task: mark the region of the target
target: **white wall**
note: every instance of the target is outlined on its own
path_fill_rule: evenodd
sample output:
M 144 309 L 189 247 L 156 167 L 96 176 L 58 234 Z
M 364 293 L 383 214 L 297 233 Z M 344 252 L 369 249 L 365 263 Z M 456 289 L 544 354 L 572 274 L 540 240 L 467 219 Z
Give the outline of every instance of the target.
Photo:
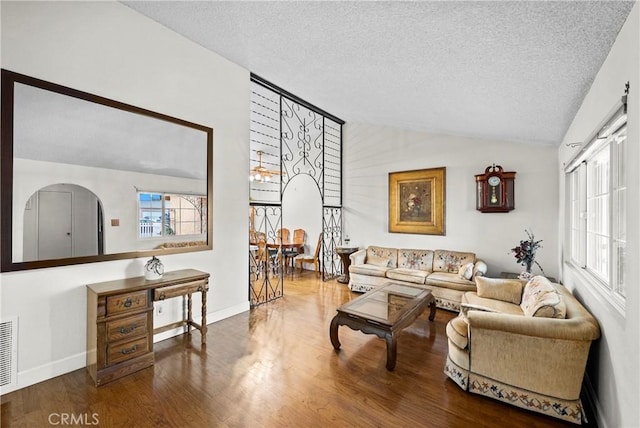
M 640 5 L 636 3 L 582 104 L 558 150 L 559 172 L 563 177 L 562 164 L 570 160 L 579 148 L 570 149 L 566 144 L 585 141 L 607 115 L 623 94 L 625 82 L 629 81 L 630 87 L 628 110 L 628 145 L 627 160 L 628 164 L 627 247 L 625 275 L 628 279 L 626 303 L 626 310 L 622 313 L 616 309 L 588 284 L 580 272 L 567 264 L 563 266 L 563 281 L 595 316 L 601 327 L 602 337 L 593 348 L 587 372 L 590 383 L 597 397 L 598 425 L 604 428 L 637 427 L 640 423 L 640 411 L 638 405 L 640 401 L 640 318 L 637 311 L 640 306 L 640 290 L 638 286 L 640 275 L 640 221 L 640 174 L 638 170 L 640 163 L 640 104 L 639 100 L 640 86 L 640 24 Z M 564 178 L 560 182 L 560 236 L 564 236 L 565 200 Z
M 487 262 L 489 276 L 499 276 L 501 271 L 521 272 L 524 268 L 517 264 L 510 250 L 526 237 L 525 228 L 534 232 L 536 239 L 542 239 L 543 248 L 539 250 L 537 258 L 547 275 L 557 278 L 559 273 L 557 216 L 558 204 L 558 168 L 555 148 L 512 143 L 475 140 L 461 137 L 437 135 L 359 123 L 347 123 L 344 128 L 344 202 L 345 234 L 351 236 L 352 244 L 361 246 L 376 245 L 410 248 L 445 249 L 475 252 L 477 256 Z M 446 236 L 388 233 L 388 173 L 392 172 L 446 166 Z M 515 186 L 515 210 L 508 213 L 481 213 L 475 209 L 476 199 L 475 175 L 484 173 L 486 167 L 495 163 L 500 165 L 507 171 L 516 171 Z
M 164 256 L 165 269 L 195 268 L 212 273 L 208 302 L 209 322 L 247 310 L 248 259 L 247 202 L 249 198 L 246 177 L 248 161 L 249 105 L 249 72 L 204 49 L 119 3 L 110 2 L 1 2 L 2 25 L 0 65 L 4 68 L 214 128 L 213 251 Z M 140 275 L 146 260 L 136 259 L 1 274 L 1 317 L 19 316 L 18 359 L 18 388 L 85 366 L 86 296 L 85 284 Z M 159 318 L 172 316 L 177 311 L 172 309 Z
M 289 228 L 291 233 L 291 239 L 293 239 L 293 230 L 299 228 L 304 229 L 306 233 L 305 250 L 305 255 L 313 255 L 315 251 L 319 234 L 322 232 L 322 200 L 318 186 L 310 175 L 301 174 L 292 178 L 286 188 L 282 198 L 282 209 L 283 227 Z M 314 264 L 304 264 L 303 268 L 314 270 Z

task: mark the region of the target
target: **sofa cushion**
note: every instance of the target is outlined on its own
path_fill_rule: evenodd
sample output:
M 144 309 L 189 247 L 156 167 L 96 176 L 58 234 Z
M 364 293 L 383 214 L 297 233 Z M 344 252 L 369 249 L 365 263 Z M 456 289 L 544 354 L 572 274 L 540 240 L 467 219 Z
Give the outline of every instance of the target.
M 459 269 L 458 274 L 459 278 L 469 280 L 471 279 L 473 274 L 474 264 L 472 263 L 468 263 L 464 265 L 462 265 Z
M 546 277 L 540 276 L 535 276 L 525 285 L 521 305 L 520 305 L 525 316 L 556 318 L 565 318 L 566 314 L 566 307 L 564 302 L 560 295 L 555 288 Z
M 349 268 L 349 272 L 352 273 L 365 275 L 379 277 L 385 277 L 386 272 L 391 268 L 386 267 L 382 267 L 374 265 L 368 264 L 364 264 L 360 265 L 351 265 Z
M 491 278 L 479 276 L 475 278 L 475 282 L 477 289 L 477 295 L 484 298 L 495 299 L 519 305 L 521 302 L 523 286 L 522 281 L 514 279 L 505 279 Z
M 387 257 L 382 257 L 374 255 L 370 255 L 372 256 L 367 257 L 366 262 L 368 264 L 381 267 L 388 267 L 389 265 L 389 258 Z
M 457 274 L 461 266 L 471 263 L 475 263 L 476 258 L 474 253 L 450 251 L 446 250 L 436 250 L 434 253 L 433 272 L 448 272 Z
M 398 249 L 398 268 L 415 269 L 431 272 L 433 265 L 433 251 L 429 250 L 409 249 Z
M 468 322 L 461 316 L 459 316 L 454 318 L 447 324 L 446 329 L 447 336 L 451 342 L 461 349 L 465 349 L 468 345 Z
M 382 247 L 372 246 L 367 247 L 367 252 L 365 262 L 369 264 L 368 259 L 373 256 L 389 260 L 388 267 L 397 267 L 398 250 L 395 248 Z
M 464 279 L 459 278 L 457 271 L 454 273 L 438 272 L 434 272 L 428 275 L 425 283 L 428 285 L 438 286 L 440 287 L 449 288 L 461 291 L 476 291 L 475 282 Z
M 393 269 L 386 270 L 386 275 L 388 278 L 419 284 L 424 284 L 426 278 L 429 274 L 429 272 L 421 270 L 404 268 L 397 268 Z
M 522 316 L 523 312 L 519 305 L 498 300 L 480 297 L 474 292 L 468 292 L 463 295 L 461 305 L 467 304 L 473 306 L 481 307 L 491 311 Z

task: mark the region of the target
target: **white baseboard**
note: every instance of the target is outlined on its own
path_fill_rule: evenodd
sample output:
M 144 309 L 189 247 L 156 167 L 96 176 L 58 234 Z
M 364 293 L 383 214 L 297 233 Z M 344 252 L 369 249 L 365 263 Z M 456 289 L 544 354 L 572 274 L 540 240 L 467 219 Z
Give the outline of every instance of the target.
M 16 384 L 11 388 L 2 388 L 1 395 L 3 395 L 26 387 L 77 370 L 86 366 L 86 352 L 82 352 L 77 354 L 36 367 L 22 371 L 18 371 Z
M 589 403 L 582 403 L 588 405 L 595 417 L 597 426 L 600 428 L 609 428 L 606 422 L 603 418 L 603 413 L 600 406 L 597 395 L 590 381 L 588 374 L 585 373 L 583 385 L 585 396 L 588 402 Z
M 249 310 L 251 308 L 248 301 L 235 306 L 211 313 L 207 313 L 207 325 L 214 323 Z M 183 327 L 179 327 L 154 335 L 153 342 L 156 343 L 184 333 Z M 201 324 L 202 317 L 194 316 L 194 322 Z
M 22 371 L 18 371 L 16 384 L 10 388 L 0 388 L 0 396 L 53 378 L 82 368 L 86 367 L 86 352 L 82 352 L 77 354 L 36 367 Z M 249 310 L 250 308 L 249 301 L 211 313 L 207 314 L 207 325 Z M 181 328 L 171 330 L 161 333 L 154 336 L 154 343 L 184 333 Z M 201 318 L 193 320 L 199 322 Z

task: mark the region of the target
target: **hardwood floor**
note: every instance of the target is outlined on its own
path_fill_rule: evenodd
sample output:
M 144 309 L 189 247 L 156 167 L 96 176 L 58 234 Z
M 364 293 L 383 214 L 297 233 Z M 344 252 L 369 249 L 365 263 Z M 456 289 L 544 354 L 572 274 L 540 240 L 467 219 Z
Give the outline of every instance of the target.
M 338 330 L 342 347 L 339 353 L 334 350 L 329 339 L 329 325 L 337 306 L 358 296 L 336 281 L 322 282 L 311 272 L 306 272 L 293 281 L 286 277 L 283 298 L 239 315 L 209 325 L 207 345 L 200 345 L 199 332 L 195 331 L 190 341 L 184 336 L 172 338 L 155 344 L 156 366 L 95 389 L 86 370 L 82 369 L 2 396 L 1 427 L 87 426 L 116 427 L 400 427 L 568 427 L 573 425 L 463 391 L 442 373 L 447 350 L 445 324 L 456 314 L 438 309 L 434 322 L 428 321 L 426 312 L 399 336 L 396 370 L 392 372 L 385 370 L 386 350 L 384 340 L 342 327 Z

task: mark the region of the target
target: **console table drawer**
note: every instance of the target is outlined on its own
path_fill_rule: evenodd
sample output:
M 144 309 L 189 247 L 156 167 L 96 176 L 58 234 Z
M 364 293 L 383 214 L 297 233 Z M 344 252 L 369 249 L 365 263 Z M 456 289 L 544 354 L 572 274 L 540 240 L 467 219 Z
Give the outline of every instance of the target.
M 208 289 L 208 280 L 199 280 L 195 281 L 181 284 L 177 284 L 169 286 L 158 288 L 154 290 L 154 301 L 165 300 L 174 297 L 182 296 L 188 293 L 190 294 L 198 292 L 207 291 Z
M 145 290 L 136 292 L 112 296 L 106 298 L 106 312 L 107 316 L 134 310 L 146 308 L 148 305 L 148 292 Z
M 149 351 L 148 344 L 148 337 L 145 336 L 135 340 L 118 344 L 111 344 L 107 346 L 107 364 L 108 366 L 137 357 L 146 353 Z
M 125 339 L 147 334 L 148 330 L 148 325 L 147 321 L 148 317 L 147 312 L 115 321 L 106 322 L 107 336 L 107 342 L 114 342 Z

